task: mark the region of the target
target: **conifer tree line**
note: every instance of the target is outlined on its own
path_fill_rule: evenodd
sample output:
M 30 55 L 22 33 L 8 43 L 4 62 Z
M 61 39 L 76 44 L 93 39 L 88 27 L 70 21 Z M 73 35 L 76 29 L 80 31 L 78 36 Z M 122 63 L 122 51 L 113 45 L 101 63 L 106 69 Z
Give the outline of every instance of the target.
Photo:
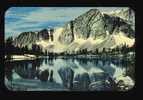
M 14 41 L 13 37 L 10 37 L 6 39 L 5 44 L 5 53 L 9 59 L 10 57 L 10 55 L 17 55 L 15 54 L 21 55 L 28 54 L 32 54 L 37 56 L 42 55 L 51 56 L 49 57 L 55 56 L 53 57 L 60 55 L 68 56 L 71 55 L 69 56 L 84 55 L 107 55 L 111 54 L 109 55 L 115 55 L 122 54 L 124 55 L 128 53 L 129 52 L 135 52 L 135 45 L 131 47 L 126 46 L 128 45 L 117 46 L 117 47 L 112 49 L 110 48 L 103 48 L 102 51 L 99 51 L 98 47 L 97 49 L 94 50 L 96 51 L 89 51 L 85 48 L 86 49 L 81 49 L 78 51 L 66 52 L 68 51 L 60 53 L 48 52 L 47 50 L 43 51 L 41 47 L 39 45 L 33 44 L 32 45 L 30 50 L 28 47 L 29 46 L 25 46 L 21 48 L 14 46 Z
M 33 44 L 32 45 L 30 50 L 28 47 L 29 46 L 24 46 L 21 48 L 17 46 L 18 47 L 14 46 L 13 42 L 14 44 L 14 40 L 13 37 L 10 37 L 6 39 L 5 44 L 5 56 L 6 54 L 8 59 L 9 57 L 10 59 L 11 55 L 17 55 L 32 54 L 37 56 L 42 55 L 44 55 L 44 52 L 43 52 L 41 47 L 39 45 Z

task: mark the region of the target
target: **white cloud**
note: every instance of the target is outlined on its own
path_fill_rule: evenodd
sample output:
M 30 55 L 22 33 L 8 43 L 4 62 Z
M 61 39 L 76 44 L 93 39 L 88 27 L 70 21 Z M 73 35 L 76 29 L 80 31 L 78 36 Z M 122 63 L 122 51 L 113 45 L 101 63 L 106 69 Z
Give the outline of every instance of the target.
M 5 16 L 6 20 L 8 18 L 15 18 L 19 17 L 21 19 L 11 23 L 8 21 L 7 21 L 5 26 L 5 30 L 6 36 L 9 32 L 10 33 L 13 35 L 13 34 L 17 34 L 23 31 L 27 31 L 25 30 L 18 31 L 15 29 L 19 29 L 22 28 L 20 29 L 27 27 L 27 28 L 30 27 L 36 27 L 41 26 L 44 22 L 51 21 L 49 22 L 56 21 L 54 22 L 62 21 L 60 22 L 64 21 L 68 21 L 75 17 L 76 17 L 82 13 L 83 13 L 89 9 L 90 8 L 75 8 L 69 7 L 71 8 L 59 7 L 39 7 L 39 9 L 33 11 L 27 12 L 22 12 L 22 11 L 17 13 L 16 11 L 8 10 L 7 11 L 5 15 L 7 16 Z M 30 9 L 29 7 L 28 9 Z M 35 24 L 36 23 L 38 24 Z
M 69 19 L 74 18 L 78 16 L 86 11 L 87 11 L 91 8 L 79 8 L 75 7 L 77 8 L 73 7 L 75 8 L 72 7 L 67 9 L 67 7 L 63 8 L 65 7 L 59 7 L 53 8 L 55 7 L 48 7 L 50 8 L 42 7 L 44 8 L 40 8 L 37 10 L 28 14 L 28 15 L 24 17 L 24 20 L 29 21 L 37 21 L 41 22 L 46 21 L 56 21 L 67 20 L 71 20 Z
M 7 19 L 6 23 L 5 28 L 6 35 L 8 33 L 14 33 L 11 35 L 15 34 L 25 31 L 26 31 L 26 27 L 28 30 L 28 26 L 29 28 L 36 27 L 38 28 L 36 29 L 40 29 L 37 27 L 40 27 L 46 23 L 48 23 L 48 21 L 53 22 L 64 22 L 69 21 L 75 18 L 84 13 L 90 9 L 96 7 L 35 7 L 33 11 L 30 7 L 27 8 L 28 10 L 23 11 L 20 7 L 16 8 L 15 6 L 15 10 L 11 10 L 13 9 L 7 10 L 7 11 L 5 15 L 6 21 Z M 7 20 L 9 18 L 17 18 L 20 20 L 13 21 Z M 104 8 L 99 8 L 103 11 L 107 11 L 109 8 L 108 9 Z M 17 8 L 18 10 L 17 12 L 16 10 Z M 112 7 L 111 9 L 113 9 Z M 22 29 L 23 27 L 23 31 Z

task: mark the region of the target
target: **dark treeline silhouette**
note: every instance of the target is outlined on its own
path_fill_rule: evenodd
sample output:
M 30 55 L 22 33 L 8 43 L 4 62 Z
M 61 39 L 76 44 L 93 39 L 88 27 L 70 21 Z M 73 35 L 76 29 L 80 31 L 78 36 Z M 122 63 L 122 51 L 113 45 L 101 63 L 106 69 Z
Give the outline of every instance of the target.
M 70 52 L 66 51 L 65 52 L 57 53 L 45 51 L 45 52 L 44 54 L 50 58 L 53 59 L 51 58 L 56 58 L 58 56 L 64 56 L 64 58 L 78 58 L 78 55 L 84 56 L 82 55 L 86 56 L 87 55 L 94 55 L 101 58 L 105 60 L 107 60 L 106 58 L 110 59 L 107 57 L 110 56 L 117 56 L 121 54 L 122 56 L 126 58 L 129 52 L 135 52 L 135 46 L 131 47 L 126 46 L 128 45 L 124 45 L 120 47 L 118 45 L 117 47 L 112 49 L 110 48 L 103 48 L 101 52 L 101 49 L 100 52 L 98 48 L 94 51 L 89 51 L 86 49 L 82 49 L 78 51 L 74 51 Z
M 6 64 L 7 67 L 5 68 L 6 76 L 5 76 L 9 81 L 13 81 L 14 79 L 13 73 L 14 75 L 14 73 L 18 75 L 19 76 L 21 77 L 19 78 L 28 79 L 38 79 L 42 81 L 40 82 L 47 82 L 45 81 L 54 82 L 53 73 L 55 71 L 47 69 L 45 70 L 41 70 L 39 69 L 42 64 L 45 60 L 47 60 L 49 65 L 50 65 L 51 62 L 46 58 L 40 58 L 42 59 L 28 60 L 14 61 L 10 62 L 12 61 L 8 61 Z
M 31 49 L 28 48 L 28 46 L 24 46 L 21 48 L 17 47 L 13 45 L 14 41 L 13 37 L 9 37 L 5 42 L 5 53 L 7 56 L 8 59 L 9 57 L 10 59 L 11 55 L 15 55 L 19 54 L 17 55 L 32 54 L 38 56 L 42 55 L 49 56 L 49 58 L 56 58 L 58 56 L 72 57 L 76 57 L 78 55 L 98 55 L 102 57 L 110 55 L 117 55 L 121 54 L 124 55 L 125 58 L 129 52 L 135 52 L 135 45 L 131 47 L 126 46 L 128 45 L 117 46 L 117 47 L 112 49 L 110 48 L 103 48 L 103 49 L 99 51 L 98 47 L 97 49 L 94 50 L 96 51 L 89 51 L 85 48 L 86 49 L 81 49 L 78 51 L 67 52 L 67 51 L 59 53 L 49 52 L 47 50 L 43 51 L 41 47 L 39 45 L 33 44 L 32 45 Z M 52 32 L 55 30 L 51 29 L 50 32 L 51 30 L 50 34 L 52 42 L 53 41 L 52 37 L 53 38 Z
M 54 41 L 54 35 L 53 37 L 54 29 L 50 29 L 50 35 L 51 41 Z
M 13 73 L 17 73 L 20 77 L 27 79 L 35 79 L 33 78 L 38 77 L 38 70 L 42 64 L 44 60 L 45 59 L 36 59 L 34 60 L 28 60 L 14 61 L 9 61 L 6 63 L 5 64 L 6 67 L 5 68 L 6 76 L 8 80 L 12 80 L 12 75 Z
M 29 53 L 31 53 L 36 55 L 44 55 L 44 52 L 42 51 L 42 48 L 39 45 L 34 44 L 32 45 L 32 49 L 30 51 L 33 51 Z M 32 53 L 33 52 L 33 53 Z
M 9 37 L 5 42 L 5 55 L 7 55 L 7 59 L 11 58 L 11 55 L 17 55 L 32 54 L 37 56 L 42 55 L 44 55 L 44 53 L 41 48 L 41 47 L 35 44 L 32 44 L 32 48 L 30 49 L 29 50 L 28 46 L 24 46 L 21 48 L 17 46 L 14 46 L 13 42 L 14 43 L 13 37 Z

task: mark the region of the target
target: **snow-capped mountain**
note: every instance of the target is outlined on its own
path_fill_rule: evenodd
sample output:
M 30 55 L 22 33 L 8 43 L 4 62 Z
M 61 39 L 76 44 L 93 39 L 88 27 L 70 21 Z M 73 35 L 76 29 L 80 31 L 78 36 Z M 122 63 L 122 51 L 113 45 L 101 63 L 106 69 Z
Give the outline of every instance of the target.
M 87 12 L 83 14 L 69 22 L 65 23 L 66 24 L 62 27 L 54 29 L 53 34 L 53 40 L 49 40 L 50 35 L 47 35 L 49 31 L 50 30 L 45 29 L 41 31 L 37 32 L 25 32 L 20 34 L 15 40 L 14 45 L 22 47 L 28 45 L 29 47 L 33 44 L 35 44 L 39 45 L 45 50 L 56 52 L 69 51 L 77 51 L 81 49 L 85 49 L 92 51 L 96 50 L 96 48 L 100 49 L 101 50 L 104 48 L 114 48 L 125 44 L 129 46 L 129 47 L 133 45 L 134 45 L 135 39 L 135 28 L 134 22 L 135 24 L 134 17 L 134 12 L 130 9 L 122 9 L 122 10 L 109 13 L 110 14 L 101 12 L 97 9 L 92 9 Z

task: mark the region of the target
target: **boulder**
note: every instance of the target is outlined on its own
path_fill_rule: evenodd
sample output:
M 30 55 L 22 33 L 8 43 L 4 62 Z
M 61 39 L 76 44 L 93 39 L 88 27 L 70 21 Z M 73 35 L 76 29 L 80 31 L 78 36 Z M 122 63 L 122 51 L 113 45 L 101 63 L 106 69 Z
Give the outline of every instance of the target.
M 49 74 L 49 70 L 47 69 L 43 71 L 40 71 L 39 74 L 39 78 L 42 82 L 46 82 L 48 80 Z
M 117 84 L 117 90 L 122 91 L 126 91 L 132 89 L 135 84 L 135 82 L 130 78 L 132 77 L 126 76 L 122 76 L 124 75 L 121 76 L 116 78 L 116 80 L 115 80 Z

